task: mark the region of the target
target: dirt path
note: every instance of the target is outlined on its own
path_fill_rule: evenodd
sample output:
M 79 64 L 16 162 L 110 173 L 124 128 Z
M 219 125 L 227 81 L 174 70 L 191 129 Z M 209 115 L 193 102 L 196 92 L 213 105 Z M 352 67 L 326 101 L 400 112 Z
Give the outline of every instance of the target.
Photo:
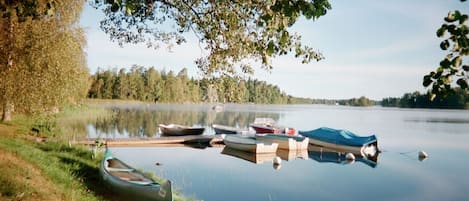
M 62 195 L 54 188 L 54 184 L 42 175 L 41 171 L 29 163 L 17 156 L 16 154 L 0 149 L 0 169 L 4 171 L 0 177 L 3 183 L 12 184 L 0 187 L 0 200 L 29 200 L 33 201 L 38 200 L 62 200 Z
M 38 200 L 63 200 L 60 192 L 56 189 L 54 184 L 45 177 L 38 168 L 23 159 L 15 153 L 0 148 L 0 170 L 2 170 L 0 176 L 0 184 L 7 184 L 0 186 L 0 201 L 13 200 L 35 201 Z M 15 130 L 13 127 L 0 124 L 0 137 L 11 137 L 15 135 Z

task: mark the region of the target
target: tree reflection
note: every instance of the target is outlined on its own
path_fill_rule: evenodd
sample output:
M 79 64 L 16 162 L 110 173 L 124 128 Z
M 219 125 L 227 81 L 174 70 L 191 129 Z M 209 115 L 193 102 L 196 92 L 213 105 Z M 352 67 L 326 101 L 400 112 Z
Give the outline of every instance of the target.
M 278 121 L 280 114 L 258 112 L 238 111 L 232 111 L 216 112 L 212 110 L 194 109 L 193 110 L 176 108 L 176 109 L 161 108 L 155 109 L 142 107 L 144 108 L 112 108 L 113 114 L 111 118 L 103 118 L 88 122 L 88 126 L 94 127 L 98 136 L 101 137 L 120 137 L 124 136 L 133 137 L 155 137 L 159 136 L 158 124 L 177 124 L 191 126 L 200 126 L 210 128 L 212 124 L 221 124 L 245 129 L 249 127 L 249 124 L 253 122 L 256 117 L 268 117 Z M 211 129 L 207 129 L 206 134 L 211 134 Z

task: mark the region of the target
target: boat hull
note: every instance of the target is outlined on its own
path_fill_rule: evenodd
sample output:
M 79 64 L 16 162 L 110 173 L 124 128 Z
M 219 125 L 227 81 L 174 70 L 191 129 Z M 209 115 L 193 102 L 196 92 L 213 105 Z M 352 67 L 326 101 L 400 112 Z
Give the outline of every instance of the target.
M 247 130 L 243 130 L 233 127 L 221 125 L 215 124 L 213 124 L 212 126 L 213 130 L 214 128 L 215 134 L 247 134 L 248 132 Z
M 351 146 L 336 144 L 322 141 L 311 138 L 309 138 L 309 143 L 313 145 L 324 147 L 336 150 L 336 151 L 345 152 L 350 152 L 357 155 L 364 156 L 375 155 L 376 151 L 377 151 L 375 146 L 373 144 L 361 146 Z
M 279 149 L 291 150 L 295 150 L 308 149 L 309 142 L 309 138 L 305 137 L 295 136 L 291 136 L 279 134 L 257 134 L 255 139 L 272 143 L 277 143 Z
M 139 172 L 133 168 L 114 157 L 110 154 L 109 150 L 106 150 L 106 156 L 103 158 L 100 169 L 100 174 L 104 182 L 116 193 L 134 200 L 149 201 L 173 201 L 171 182 L 168 180 L 162 183 L 158 183 Z M 112 167 L 111 164 L 118 164 Z
M 282 132 L 278 129 L 278 128 L 266 126 L 252 124 L 250 125 L 256 132 L 256 133 L 260 134 L 265 133 L 271 133 L 278 134 Z
M 274 153 L 277 151 L 278 145 L 277 143 L 264 143 L 249 137 L 241 137 L 237 135 L 229 135 L 225 137 L 224 142 L 226 146 L 230 148 L 248 152 L 259 153 Z
M 294 135 L 295 133 L 295 129 L 286 127 L 279 127 L 267 125 L 251 124 L 250 126 L 254 129 L 257 134 L 264 134 L 268 133 L 277 134 L 283 134 Z
M 171 136 L 175 136 L 194 135 L 202 135 L 205 129 L 206 128 L 199 127 L 201 128 L 183 126 L 174 124 L 168 125 L 160 124 L 159 127 L 162 134 L 162 135 Z

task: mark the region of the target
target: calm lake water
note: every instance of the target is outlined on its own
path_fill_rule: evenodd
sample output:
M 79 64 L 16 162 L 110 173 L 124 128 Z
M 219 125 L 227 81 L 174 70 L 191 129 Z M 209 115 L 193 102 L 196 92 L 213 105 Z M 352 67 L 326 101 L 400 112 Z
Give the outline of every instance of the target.
M 261 155 L 245 154 L 219 147 L 196 148 L 186 147 L 112 147 L 112 152 L 118 157 L 134 167 L 150 172 L 173 181 L 174 187 L 186 195 L 191 196 L 198 200 L 217 201 L 252 201 L 357 200 L 436 200 L 469 200 L 469 110 L 433 110 L 372 107 L 353 107 L 310 105 L 224 105 L 224 112 L 216 112 L 211 109 L 212 105 L 153 105 L 135 106 L 113 107 L 116 113 L 115 118 L 111 120 L 102 120 L 87 125 L 88 137 L 112 137 L 116 138 L 137 137 L 158 137 L 158 124 L 174 123 L 206 127 L 205 135 L 213 135 L 214 131 L 209 126 L 215 123 L 246 128 L 257 117 L 272 117 L 280 124 L 300 130 L 309 130 L 324 126 L 349 130 L 360 135 L 376 134 L 382 152 L 373 160 L 361 158 L 352 163 L 347 163 L 335 153 L 312 150 L 308 152 L 280 152 L 276 154 L 283 159 L 280 167 L 274 168 L 272 160 L 275 155 Z M 418 153 L 422 149 L 430 155 L 426 160 L 418 161 Z M 156 166 L 157 161 L 163 165 Z

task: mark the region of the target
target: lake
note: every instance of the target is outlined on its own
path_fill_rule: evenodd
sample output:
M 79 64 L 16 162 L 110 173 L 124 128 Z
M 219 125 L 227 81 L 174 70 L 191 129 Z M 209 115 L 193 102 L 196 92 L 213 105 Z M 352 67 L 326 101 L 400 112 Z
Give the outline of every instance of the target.
M 359 158 L 354 162 L 349 163 L 336 153 L 313 149 L 308 152 L 282 152 L 276 153 L 283 159 L 281 166 L 274 168 L 272 161 L 275 154 L 258 156 L 224 149 L 222 146 L 201 148 L 185 147 L 112 147 L 111 151 L 119 158 L 131 165 L 172 181 L 176 189 L 198 200 L 215 201 L 221 200 L 228 201 L 254 201 L 355 200 L 436 200 L 469 200 L 469 144 L 469 110 L 444 110 L 406 109 L 375 107 L 356 107 L 313 105 L 247 105 L 226 104 L 222 112 L 212 111 L 212 105 L 173 105 L 157 104 L 153 105 L 109 106 L 116 112 L 112 120 L 102 120 L 86 125 L 89 137 L 111 137 L 115 138 L 150 137 L 159 137 L 158 124 L 176 123 L 193 126 L 205 126 L 205 135 L 213 135 L 214 131 L 209 127 L 214 123 L 246 128 L 257 117 L 269 117 L 277 120 L 278 124 L 293 127 L 297 130 L 310 130 L 322 127 L 329 127 L 349 130 L 360 135 L 376 134 L 382 152 L 373 159 Z M 419 150 L 427 152 L 430 156 L 421 162 L 418 157 Z

